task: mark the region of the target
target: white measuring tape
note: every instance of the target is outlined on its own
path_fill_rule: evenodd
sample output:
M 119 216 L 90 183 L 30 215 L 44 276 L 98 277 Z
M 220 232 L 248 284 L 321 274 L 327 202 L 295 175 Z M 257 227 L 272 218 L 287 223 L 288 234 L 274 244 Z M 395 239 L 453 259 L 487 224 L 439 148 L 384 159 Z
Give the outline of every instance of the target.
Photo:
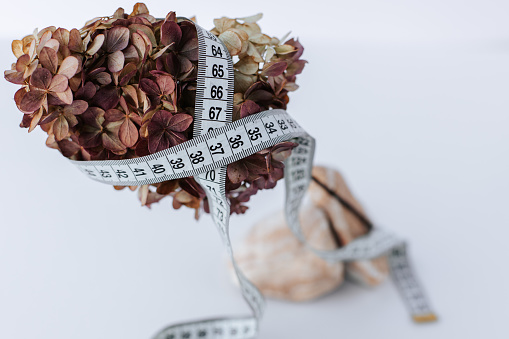
M 216 36 L 195 24 L 198 34 L 199 52 L 197 88 L 194 122 L 194 138 L 181 144 L 147 156 L 132 159 L 97 161 L 70 161 L 90 178 L 105 183 L 122 186 L 144 185 L 193 176 L 206 193 L 212 217 L 224 243 L 238 278 L 243 296 L 252 310 L 252 316 L 211 319 L 178 324 L 165 328 L 155 335 L 153 339 L 233 338 L 237 339 L 257 337 L 259 321 L 264 313 L 265 301 L 259 290 L 246 278 L 235 263 L 229 233 L 230 208 L 225 191 L 226 165 L 286 140 L 291 140 L 299 143 L 285 162 L 286 203 L 285 208 L 288 223 L 295 234 L 308 248 L 319 256 L 330 261 L 350 261 L 368 259 L 388 254 L 392 275 L 415 321 L 434 320 L 434 315 L 411 270 L 406 256 L 405 243 L 394 236 L 377 229 L 339 249 L 331 251 L 319 251 L 310 247 L 302 233 L 298 218 L 298 210 L 311 178 L 315 142 L 286 111 L 277 109 L 266 111 L 232 122 L 234 83 L 233 63 L 227 49 Z

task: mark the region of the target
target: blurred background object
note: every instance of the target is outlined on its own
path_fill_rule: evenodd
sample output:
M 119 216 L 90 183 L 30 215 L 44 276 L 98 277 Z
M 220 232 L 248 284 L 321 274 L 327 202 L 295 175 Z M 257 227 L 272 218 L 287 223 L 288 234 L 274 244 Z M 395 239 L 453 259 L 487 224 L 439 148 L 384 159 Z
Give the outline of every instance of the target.
M 310 62 L 299 79 L 301 86 L 287 109 L 319 142 L 315 161 L 339 168 L 373 220 L 410 241 L 411 259 L 441 321 L 426 327 L 411 323 L 392 283 L 384 283 L 371 291 L 348 283 L 326 298 L 298 305 L 271 300 L 261 330 L 261 338 L 336 338 L 340 336 L 407 338 L 506 338 L 505 320 L 509 301 L 509 273 L 505 268 L 508 255 L 509 151 L 509 26 L 507 1 L 374 1 L 255 2 L 247 6 L 231 0 L 213 3 L 204 1 L 184 2 L 146 1 L 151 11 L 162 15 L 173 9 L 181 16 L 196 16 L 201 26 L 212 29 L 212 18 L 222 15 L 238 17 L 264 12 L 263 28 L 280 36 L 288 33 L 280 28 L 290 26 L 306 47 L 304 58 Z M 18 126 L 20 117 L 13 100 L 15 86 L 0 80 L 3 117 L 0 132 L 2 145 L 0 174 L 4 181 L 0 209 L 0 338 L 144 338 L 169 323 L 213 315 L 241 313 L 247 311 L 223 264 L 221 242 L 209 218 L 190 223 L 193 211 L 175 211 L 164 203 L 147 211 L 127 192 L 114 192 L 111 187 L 90 182 L 62 156 L 43 145 L 44 133 L 32 133 L 28 138 Z M 28 1 L 3 3 L 4 16 L 0 28 L 0 61 L 5 70 L 14 60 L 9 43 L 43 26 L 81 27 L 86 20 L 100 13 L 111 14 L 119 5 L 129 10 L 135 1 L 108 2 L 91 0 L 79 5 L 52 0 Z M 235 238 L 240 239 L 261 216 L 281 208 L 284 197 L 283 184 L 272 191 L 255 196 L 246 215 L 232 218 L 231 225 Z M 69 187 L 75 187 L 75 194 L 68 195 Z

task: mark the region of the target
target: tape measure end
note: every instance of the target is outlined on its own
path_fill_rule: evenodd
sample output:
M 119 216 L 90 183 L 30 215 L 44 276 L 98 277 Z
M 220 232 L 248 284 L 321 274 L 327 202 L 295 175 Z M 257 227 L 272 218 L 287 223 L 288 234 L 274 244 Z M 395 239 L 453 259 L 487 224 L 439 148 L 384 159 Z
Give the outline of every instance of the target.
M 414 315 L 412 317 L 414 322 L 419 323 L 427 323 L 434 322 L 438 320 L 438 317 L 433 313 L 426 313 L 428 314 L 424 314 Z

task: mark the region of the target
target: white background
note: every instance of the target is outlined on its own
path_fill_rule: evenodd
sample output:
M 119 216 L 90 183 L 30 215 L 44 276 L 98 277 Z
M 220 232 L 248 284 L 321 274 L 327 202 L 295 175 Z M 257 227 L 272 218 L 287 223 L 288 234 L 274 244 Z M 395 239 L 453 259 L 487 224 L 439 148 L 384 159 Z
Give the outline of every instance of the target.
M 179 16 L 197 16 L 200 24 L 211 29 L 212 18 L 224 15 L 241 17 L 263 11 L 262 29 L 272 35 L 281 36 L 291 29 L 306 48 L 304 56 L 309 62 L 298 81 L 302 88 L 291 95 L 289 111 L 318 141 L 316 162 L 341 168 L 352 188 L 377 223 L 409 240 L 411 258 L 441 320 L 437 324 L 413 325 L 391 281 L 371 290 L 348 284 L 328 296 L 312 302 L 296 304 L 270 300 L 259 338 L 508 338 L 509 332 L 506 325 L 509 314 L 508 232 L 509 172 L 508 150 L 509 26 L 507 1 L 430 0 L 426 1 L 367 0 L 347 1 L 258 1 L 147 1 L 152 13 L 159 17 L 174 9 Z M 140 207 L 136 195 L 127 191 L 115 192 L 111 187 L 90 181 L 54 150 L 46 148 L 42 130 L 26 136 L 26 130 L 18 128 L 21 117 L 12 99 L 16 87 L 0 80 L 2 117 L 0 125 L 2 195 L 0 199 L 0 338 L 89 339 L 117 338 L 130 339 L 147 338 L 165 325 L 180 320 L 248 312 L 238 291 L 229 281 L 222 247 L 209 217 L 205 216 L 196 224 L 189 210 L 172 211 L 169 199 L 150 210 Z M 0 63 L 5 70 L 15 60 L 10 51 L 10 41 L 49 25 L 78 28 L 90 17 L 111 14 L 120 4 L 130 12 L 133 2 L 87 1 L 83 2 L 27 1 L 4 2 L 0 34 Z M 282 184 L 275 191 L 259 193 L 251 202 L 247 215 L 232 218 L 233 237 L 238 240 L 256 220 L 281 207 L 284 194 Z

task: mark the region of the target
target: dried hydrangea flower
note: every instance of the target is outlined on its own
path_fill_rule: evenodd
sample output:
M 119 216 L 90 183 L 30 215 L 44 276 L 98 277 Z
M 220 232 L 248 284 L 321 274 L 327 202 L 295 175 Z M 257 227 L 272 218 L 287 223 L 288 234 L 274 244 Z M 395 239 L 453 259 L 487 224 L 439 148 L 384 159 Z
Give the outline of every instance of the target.
M 24 113 L 20 126 L 32 130 L 39 126 L 48 134 L 46 145 L 59 150 L 66 157 L 76 160 L 128 159 L 147 155 L 181 143 L 192 138 L 192 128 L 196 90 L 198 50 L 197 34 L 193 22 L 177 18 L 175 12 L 169 12 L 163 20 L 151 16 L 145 4 L 137 3 L 129 15 L 120 7 L 112 16 L 95 18 L 89 21 L 80 29 L 47 27 L 12 43 L 12 50 L 17 60 L 4 75 L 6 80 L 22 87 L 13 96 L 19 110 Z M 294 39 L 284 42 L 263 33 L 257 22 L 262 16 L 258 14 L 251 17 L 232 19 L 224 17 L 214 20 L 214 27 L 211 31 L 225 44 L 234 59 L 234 120 L 272 108 L 285 108 L 289 101 L 288 93 L 297 89 L 296 76 L 301 73 L 306 62 L 300 58 L 304 47 Z M 291 142 L 283 142 L 229 165 L 227 169 L 226 192 L 231 204 L 231 213 L 244 213 L 247 209 L 246 202 L 260 190 L 273 188 L 283 176 L 284 162 L 296 144 Z M 129 188 L 137 191 L 143 206 L 149 206 L 168 196 L 173 197 L 173 208 L 184 206 L 195 209 L 197 218 L 201 209 L 208 212 L 207 198 L 202 188 L 191 177 L 162 183 Z

